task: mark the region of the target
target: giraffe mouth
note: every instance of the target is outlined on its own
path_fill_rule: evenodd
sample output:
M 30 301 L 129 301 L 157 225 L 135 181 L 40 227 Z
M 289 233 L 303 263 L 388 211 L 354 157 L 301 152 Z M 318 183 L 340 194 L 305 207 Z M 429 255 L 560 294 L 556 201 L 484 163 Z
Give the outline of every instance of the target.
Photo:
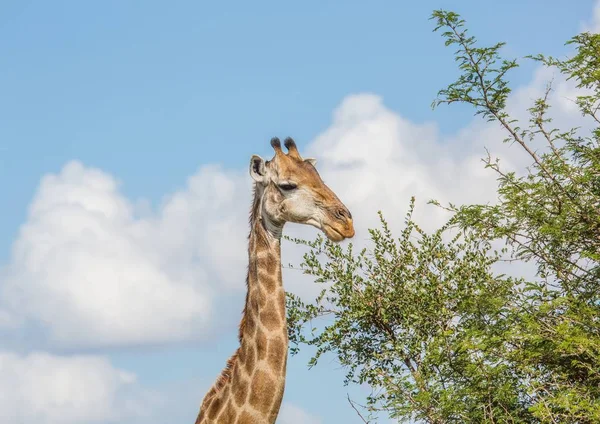
M 302 222 L 315 227 L 322 231 L 326 236 L 330 240 L 336 242 L 340 242 L 348 238 L 352 238 L 354 235 L 354 229 L 352 225 L 352 221 L 349 219 L 349 228 L 342 227 L 341 229 L 336 228 L 333 226 L 320 220 L 314 219 L 309 219 L 309 220 Z
M 339 231 L 331 226 L 327 224 L 324 224 L 322 229 L 328 239 L 335 242 L 339 242 L 345 239 L 346 237 Z

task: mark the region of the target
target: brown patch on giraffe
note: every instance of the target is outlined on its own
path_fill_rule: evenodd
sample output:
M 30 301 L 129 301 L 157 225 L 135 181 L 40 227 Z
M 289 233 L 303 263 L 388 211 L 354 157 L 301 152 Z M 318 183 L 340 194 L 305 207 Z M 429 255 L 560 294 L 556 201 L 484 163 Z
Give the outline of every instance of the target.
M 278 283 L 276 279 L 275 279 L 273 275 L 259 274 L 259 277 L 260 285 L 266 289 L 269 293 L 273 293 L 276 289 L 278 287 Z
M 257 269 L 257 264 L 256 255 L 251 255 L 248 266 L 248 269 L 249 275 L 253 276 L 256 275 L 258 268 Z
M 264 370 L 257 370 L 251 382 L 249 402 L 256 410 L 264 414 L 269 414 L 276 391 L 276 383 Z
M 246 315 L 245 316 L 245 335 L 250 335 L 250 336 L 254 335 L 254 334 L 256 330 L 256 321 L 255 314 L 251 311 L 247 311 Z
M 252 415 L 245 411 L 243 411 L 240 416 L 239 419 L 236 424 L 256 424 L 255 421 L 254 417 Z
M 242 346 L 238 349 L 237 361 L 236 362 L 237 369 L 239 369 L 239 367 L 245 363 L 246 359 L 246 350 L 242 347 L 245 345 L 246 341 L 245 340 L 242 342 Z
M 266 305 L 268 301 L 268 299 L 267 295 L 263 289 L 261 288 L 257 288 L 257 290 L 258 304 L 260 308 L 264 308 Z
M 255 242 L 255 251 L 257 252 L 261 252 L 267 250 L 267 252 L 270 248 L 270 244 L 265 231 L 255 231 L 254 244 Z M 260 223 L 257 224 L 262 226 Z
M 210 420 L 214 420 L 217 416 L 223 407 L 224 406 L 224 402 L 220 392 L 218 395 L 214 397 L 208 409 L 208 417 Z
M 233 396 L 236 406 L 241 407 L 245 403 L 247 398 L 249 386 L 249 380 L 248 380 L 240 375 L 240 377 L 236 379 L 236 384 L 233 388 Z
M 244 310 L 244 319 L 247 319 L 247 316 L 257 310 L 258 304 L 257 297 L 256 299 L 257 288 L 255 283 L 254 282 L 248 290 L 247 301 Z
M 234 422 L 237 417 L 237 412 L 231 400 L 227 401 L 227 405 L 223 411 L 218 418 L 217 424 L 230 424 Z
M 243 368 L 243 366 L 241 362 L 237 362 L 233 371 L 233 378 L 236 382 L 239 380 L 244 378 L 245 374 Z
M 262 257 L 258 259 L 258 263 L 257 265 L 259 270 L 263 270 L 265 271 L 267 275 L 274 275 L 276 274 L 277 266 L 275 258 L 273 256 L 269 255 L 268 257 Z
M 245 354 L 245 361 L 244 363 L 246 372 L 249 374 L 252 374 L 256 361 L 256 354 L 254 350 L 254 347 L 249 344 L 251 343 L 247 343 L 244 349 L 246 351 Z
M 283 372 L 285 363 L 285 359 L 287 355 L 287 350 L 284 341 L 279 337 L 269 339 L 269 342 L 267 358 L 267 363 L 274 373 L 279 374 Z
M 262 360 L 266 358 L 267 354 L 268 341 L 263 331 L 259 329 L 258 330 L 256 336 L 257 357 L 258 360 Z
M 282 320 L 280 318 L 278 311 L 278 309 L 274 303 L 270 301 L 270 303 L 260 314 L 260 319 L 262 324 L 270 331 L 272 331 L 281 327 Z

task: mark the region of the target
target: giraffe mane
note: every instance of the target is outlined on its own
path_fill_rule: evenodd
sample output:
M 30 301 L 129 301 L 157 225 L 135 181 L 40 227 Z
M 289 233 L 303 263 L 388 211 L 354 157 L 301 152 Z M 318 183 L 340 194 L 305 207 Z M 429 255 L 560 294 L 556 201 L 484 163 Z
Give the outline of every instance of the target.
M 208 399 L 220 391 L 230 379 L 233 368 L 237 361 L 238 355 L 238 351 L 236 351 L 227 361 L 225 368 L 222 371 L 209 393 L 206 397 Z

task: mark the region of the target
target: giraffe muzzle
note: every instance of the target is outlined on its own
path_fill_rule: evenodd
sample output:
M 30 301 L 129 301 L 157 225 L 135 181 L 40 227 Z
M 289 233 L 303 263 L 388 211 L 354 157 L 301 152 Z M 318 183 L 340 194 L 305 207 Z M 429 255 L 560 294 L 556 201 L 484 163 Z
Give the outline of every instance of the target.
M 326 235 L 330 240 L 338 242 L 353 237 L 355 233 L 352 216 L 349 210 L 344 206 L 338 207 L 330 211 L 330 222 L 324 224 L 322 229 Z

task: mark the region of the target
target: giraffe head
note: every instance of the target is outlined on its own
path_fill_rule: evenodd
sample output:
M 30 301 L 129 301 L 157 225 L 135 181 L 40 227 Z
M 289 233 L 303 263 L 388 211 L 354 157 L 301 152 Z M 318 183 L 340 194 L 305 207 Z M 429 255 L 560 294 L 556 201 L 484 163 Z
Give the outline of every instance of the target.
M 256 183 L 256 187 L 261 197 L 261 214 L 266 221 L 266 225 L 279 229 L 287 222 L 291 222 L 311 225 L 323 231 L 329 239 L 336 242 L 354 236 L 354 230 L 352 216 L 348 209 L 322 180 L 315 167 L 316 160 L 309 158 L 303 159 L 300 155 L 294 142 L 290 137 L 283 142 L 289 153 L 284 153 L 278 138 L 272 138 L 271 145 L 275 151 L 274 157 L 268 161 L 264 161 L 259 155 L 253 155 L 250 162 L 250 174 Z

